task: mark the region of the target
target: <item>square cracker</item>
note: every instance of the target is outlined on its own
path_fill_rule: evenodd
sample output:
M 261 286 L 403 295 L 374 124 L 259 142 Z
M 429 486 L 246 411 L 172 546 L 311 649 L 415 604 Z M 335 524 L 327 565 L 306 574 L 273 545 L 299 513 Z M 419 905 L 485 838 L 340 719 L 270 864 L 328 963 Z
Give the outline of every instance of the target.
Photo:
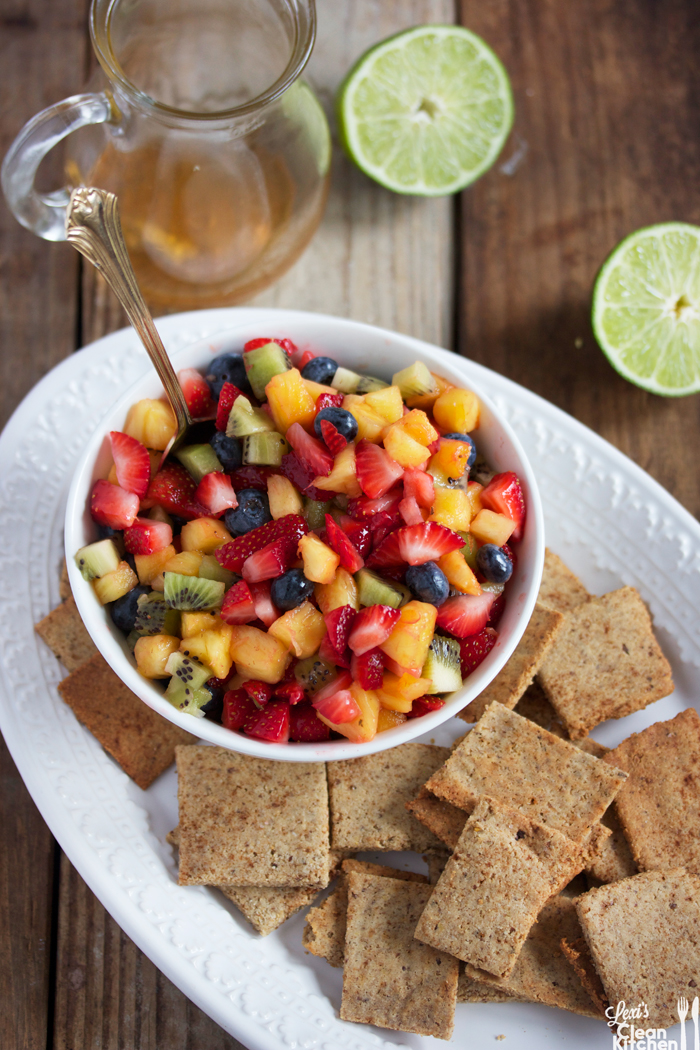
M 627 772 L 629 777 L 616 799 L 617 813 L 637 864 L 641 870 L 661 869 L 681 866 L 700 875 L 700 715 L 692 708 L 688 708 L 669 721 L 656 723 L 639 733 L 632 735 L 607 755 L 606 760 Z
M 255 758 L 216 747 L 177 747 L 179 823 L 180 832 L 179 883 L 237 886 L 300 888 L 323 887 L 329 882 L 328 804 L 325 765 L 321 763 L 284 763 Z
M 422 785 L 450 754 L 450 748 L 418 743 L 406 743 L 387 751 L 360 758 L 327 763 L 330 805 L 332 846 L 337 849 L 394 851 L 409 850 L 422 851 L 441 848 L 440 841 L 406 810 L 405 803 L 411 800 Z
M 458 962 L 444 953 L 414 939 L 414 928 L 433 889 L 430 885 L 352 872 L 348 876 L 348 901 L 343 983 L 340 1017 L 345 1020 L 377 1025 L 386 1028 L 449 1039 L 453 1033 L 458 975 Z
M 74 597 L 70 596 L 35 626 L 35 630 L 69 672 L 75 670 L 98 652 L 96 647 L 85 627 L 79 614 Z
M 580 922 L 597 971 L 602 981 L 608 1001 L 613 1005 L 623 1000 L 629 1003 L 646 1002 L 650 1017 L 643 1022 L 646 1028 L 666 1028 L 678 1022 L 677 1001 L 681 995 L 691 999 L 697 994 L 700 969 L 700 877 L 679 868 L 666 871 L 646 872 L 590 891 L 575 901 Z
M 63 558 L 61 568 L 59 587 L 59 596 L 62 601 L 68 598 L 72 595 L 66 560 L 67 559 Z
M 628 715 L 671 693 L 674 689 L 670 667 L 654 635 L 648 610 L 636 589 L 625 587 L 579 605 L 568 614 L 538 672 L 540 684 L 572 739 L 581 738 L 603 721 Z
M 98 653 L 62 680 L 58 686 L 59 693 L 78 718 L 140 788 L 145 789 L 175 761 L 175 746 L 194 742 L 196 738 L 174 725 L 152 710 L 127 688 Z
M 441 841 L 450 849 L 454 849 L 461 835 L 468 817 L 468 813 L 446 801 L 438 798 L 423 786 L 417 797 L 406 803 L 407 810 Z
M 555 553 L 546 548 L 542 579 L 537 601 L 562 613 L 567 613 L 592 597 L 583 584 Z
M 561 738 L 567 739 L 568 735 L 551 704 L 547 699 L 536 678 L 520 699 L 514 709 L 519 714 L 529 719 L 548 731 Z
M 585 938 L 581 935 L 574 942 L 562 937 L 560 948 L 576 972 L 581 982 L 600 1014 L 604 1015 L 609 1005 L 602 983 L 593 963 Z
M 426 783 L 427 790 L 467 811 L 482 794 L 511 805 L 533 819 L 561 831 L 575 841 L 581 841 L 590 827 L 599 821 L 625 779 L 624 773 L 550 733 L 500 704 L 495 703 L 490 706 L 474 728 L 441 768 Z
M 491 702 L 496 701 L 509 708 L 514 708 L 532 682 L 537 671 L 554 641 L 563 619 L 560 612 L 537 603 L 526 629 L 515 650 L 504 667 L 481 693 L 459 713 L 459 717 L 468 722 L 476 722 Z
M 544 905 L 526 938 L 512 972 L 506 979 L 493 977 L 469 966 L 465 968 L 467 976 L 480 980 L 488 986 L 517 998 L 544 1004 L 587 1016 L 598 1018 L 602 1017 L 602 1011 L 592 1000 L 561 946 L 562 937 L 570 940 L 583 939 L 573 899 L 560 895 L 552 898 Z
M 512 972 L 525 938 L 547 900 L 569 880 L 564 872 L 573 844 L 560 833 L 535 823 L 516 811 L 484 798 L 475 808 L 420 918 L 414 934 L 418 939 L 496 976 L 504 977 Z

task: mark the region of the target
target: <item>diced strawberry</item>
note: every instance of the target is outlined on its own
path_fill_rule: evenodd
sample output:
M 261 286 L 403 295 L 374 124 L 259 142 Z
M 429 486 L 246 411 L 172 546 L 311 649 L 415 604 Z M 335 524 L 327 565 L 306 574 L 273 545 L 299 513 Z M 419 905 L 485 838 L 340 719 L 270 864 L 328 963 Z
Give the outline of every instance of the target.
M 364 561 L 352 542 L 335 521 L 329 513 L 325 517 L 327 537 L 327 542 L 339 557 L 341 566 L 351 573 L 355 573 L 364 566 Z
M 397 530 L 402 524 L 402 520 L 399 516 L 399 522 L 392 522 L 388 514 L 380 513 L 372 521 L 372 549 L 376 550 L 389 534 Z
M 120 487 L 143 498 L 148 490 L 151 473 L 150 459 L 147 448 L 136 439 L 124 433 L 113 431 L 110 435 L 112 451 L 118 482 Z
M 404 494 L 401 486 L 395 486 L 382 496 L 376 499 L 370 499 L 364 496 L 350 499 L 347 507 L 349 515 L 356 519 L 369 519 L 373 525 L 376 517 L 384 512 L 393 523 L 400 523 L 399 504 Z
M 502 616 L 505 609 L 505 595 L 503 592 L 495 596 L 495 597 L 489 613 L 488 626 L 493 627 L 497 626 Z
M 463 680 L 480 665 L 494 646 L 498 636 L 497 632 L 490 627 L 486 627 L 483 631 L 460 640 L 461 672 Z
M 139 510 L 139 498 L 135 493 L 129 492 L 118 486 L 101 479 L 96 481 L 91 492 L 90 507 L 92 517 L 99 524 L 106 525 L 114 529 L 124 529 L 130 527 L 135 520 Z
M 316 402 L 316 416 L 323 409 L 329 407 L 342 407 L 344 396 L 342 393 L 333 394 L 325 392 L 321 394 Z
M 293 355 L 298 353 L 298 349 L 295 343 L 289 338 L 275 339 L 274 341 L 285 350 L 290 357 Z
M 319 714 L 334 724 L 340 724 L 353 721 L 362 713 L 350 690 L 344 689 L 329 697 L 321 699 L 317 693 L 313 698 L 312 704 Z
M 245 488 L 254 488 L 260 491 L 267 492 L 267 480 L 271 475 L 280 474 L 281 470 L 271 467 L 245 465 L 230 474 L 231 481 L 234 489 L 239 491 Z
M 195 490 L 195 499 L 205 507 L 209 516 L 220 517 L 227 509 L 238 507 L 238 501 L 229 477 L 221 472 L 213 472 L 204 476 Z
M 321 701 L 333 696 L 339 691 L 348 689 L 352 684 L 352 677 L 348 671 L 343 671 L 334 679 L 328 683 L 312 697 L 312 702 L 317 699 Z
M 437 625 L 445 629 L 458 639 L 466 638 L 479 633 L 486 627 L 489 617 L 490 608 L 494 600 L 494 595 L 489 592 L 482 592 L 480 596 L 462 595 L 447 599 L 437 610 Z
M 338 455 L 347 445 L 347 440 L 330 421 L 323 419 L 319 422 L 324 442 L 333 456 Z
M 257 708 L 260 708 L 269 702 L 273 694 L 273 687 L 269 684 L 259 680 L 249 680 L 242 683 L 242 687 L 255 704 Z
M 250 589 L 257 617 L 268 627 L 280 617 L 280 612 L 273 603 L 271 597 L 271 585 L 269 581 L 254 582 L 250 584 Z
M 294 451 L 283 456 L 279 472 L 289 479 L 301 493 L 314 501 L 325 502 L 330 500 L 339 493 L 331 491 L 317 489 L 312 483 L 318 475 L 304 464 Z
M 295 680 L 290 682 L 280 683 L 274 686 L 273 691 L 274 696 L 285 700 L 291 705 L 296 705 L 302 702 L 306 699 L 306 692 L 301 684 Z
M 405 567 L 406 563 L 399 548 L 399 541 L 398 539 L 401 529 L 395 529 L 378 544 L 367 559 L 367 564 L 368 568 L 380 568 L 383 570 L 390 567 L 397 567 L 401 566 Z
M 225 431 L 227 426 L 230 411 L 237 398 L 243 394 L 236 385 L 226 381 L 222 386 L 217 406 L 216 421 L 216 429 L 220 431 Z
M 251 623 L 256 618 L 257 614 L 250 588 L 244 580 L 240 580 L 229 589 L 224 598 L 220 613 L 221 617 L 226 623 L 234 625 Z
M 405 470 L 403 478 L 404 494 L 405 498 L 414 498 L 420 507 L 431 508 L 435 500 L 434 482 L 432 476 L 424 471 L 416 470 Z
M 483 507 L 506 516 L 517 524 L 512 536 L 513 541 L 521 539 L 525 518 L 526 510 L 524 497 L 519 479 L 513 471 L 507 471 L 494 476 L 487 486 L 480 492 L 480 497 Z
M 165 466 L 152 478 L 147 494 L 146 503 L 150 506 L 159 505 L 168 512 L 189 520 L 200 516 L 204 516 L 208 513 L 195 499 L 196 484 L 185 468 L 178 464 L 166 462 Z
M 278 700 L 266 704 L 264 708 L 247 717 L 243 726 L 245 734 L 251 737 L 275 743 L 287 743 L 289 739 L 290 725 L 290 706 L 286 701 Z
M 347 646 L 349 634 L 357 614 L 356 610 L 351 605 L 346 605 L 333 610 L 323 616 L 331 646 L 336 652 L 343 653 Z
M 436 696 L 426 695 L 416 699 L 412 703 L 411 711 L 407 715 L 408 718 L 416 718 L 442 708 L 445 704 L 445 700 Z
M 284 574 L 291 565 L 293 558 L 289 554 L 289 545 L 282 539 L 277 539 L 249 556 L 244 562 L 241 570 L 244 580 L 249 583 L 253 583 L 276 578 Z
M 428 447 L 428 451 L 433 455 L 439 450 L 440 444 L 441 439 L 438 437 L 435 441 L 431 442 Z
M 180 371 L 177 376 L 185 398 L 189 412 L 192 418 L 200 418 L 212 414 L 213 407 L 209 385 L 203 375 L 197 369 L 189 368 Z
M 354 622 L 347 642 L 355 655 L 360 656 L 383 643 L 389 636 L 400 617 L 400 611 L 391 607 L 377 604 L 361 609 Z
M 330 728 L 318 718 L 316 711 L 311 704 L 302 703 L 292 707 L 290 711 L 290 737 L 291 741 L 313 743 L 320 742 L 330 739 Z
M 411 496 L 403 499 L 398 506 L 402 517 L 406 525 L 418 525 L 423 523 L 423 516 L 415 497 Z
M 436 561 L 444 555 L 452 551 L 461 549 L 464 545 L 462 537 L 445 526 L 438 523 L 429 521 L 418 524 L 407 526 L 396 533 L 401 560 L 411 565 L 421 565 L 428 561 Z
M 300 371 L 312 360 L 317 356 L 313 352 L 309 350 L 304 350 L 301 356 L 298 363 L 298 367 Z
M 328 634 L 326 634 L 321 641 L 319 648 L 319 654 L 320 658 L 336 666 L 349 669 L 351 661 L 351 651 L 347 647 L 341 651 L 335 650 Z
M 351 672 L 353 679 L 359 683 L 364 690 L 378 689 L 382 686 L 384 669 L 384 655 L 379 648 L 373 648 L 360 655 L 353 654 L 351 662 Z
M 301 515 L 287 515 L 281 518 L 266 523 L 223 545 L 215 551 L 215 556 L 222 566 L 235 573 L 240 573 L 244 563 L 249 556 L 276 540 L 283 540 L 295 558 L 299 539 L 308 532 L 307 523 Z
M 257 349 L 272 342 L 275 343 L 287 352 L 290 356 L 298 352 L 296 345 L 289 338 L 275 339 L 267 337 L 253 339 L 244 344 L 244 353 Z
M 372 542 L 372 528 L 370 522 L 357 521 L 347 515 L 341 515 L 339 522 L 341 528 L 343 532 L 350 540 L 358 551 L 360 557 L 364 558 L 370 553 Z
M 263 337 L 259 337 L 245 342 L 243 352 L 246 353 L 266 345 L 272 341 L 271 339 Z
M 229 730 L 238 730 L 242 729 L 247 718 L 257 712 L 256 706 L 243 688 L 226 692 L 223 699 L 222 725 Z
M 319 476 L 326 477 L 332 472 L 334 460 L 332 456 L 317 439 L 308 434 L 299 423 L 295 421 L 286 433 L 286 438 L 300 460 L 305 466 L 314 471 L 314 477 Z
M 124 530 L 123 537 L 126 551 L 134 555 L 149 555 L 164 550 L 172 541 L 172 527 L 166 523 L 145 518 L 136 517 L 132 525 Z
M 356 451 L 356 468 L 357 480 L 364 494 L 372 499 L 376 499 L 390 490 L 404 473 L 404 469 L 383 448 L 368 441 L 363 440 L 358 443 Z

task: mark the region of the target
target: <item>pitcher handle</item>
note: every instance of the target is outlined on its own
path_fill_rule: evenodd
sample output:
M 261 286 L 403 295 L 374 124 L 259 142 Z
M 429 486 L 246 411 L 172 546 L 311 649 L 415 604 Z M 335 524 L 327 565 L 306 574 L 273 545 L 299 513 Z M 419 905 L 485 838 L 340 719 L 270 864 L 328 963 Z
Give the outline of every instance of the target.
M 0 177 L 4 194 L 11 211 L 22 225 L 39 236 L 50 241 L 61 241 L 66 239 L 65 221 L 72 188 L 67 187 L 45 194 L 37 193 L 34 183 L 37 170 L 45 155 L 58 143 L 73 131 L 85 126 L 109 121 L 113 115 L 110 98 L 105 92 L 97 94 L 81 94 L 70 97 L 38 113 L 22 129 L 12 144 L 3 162 Z

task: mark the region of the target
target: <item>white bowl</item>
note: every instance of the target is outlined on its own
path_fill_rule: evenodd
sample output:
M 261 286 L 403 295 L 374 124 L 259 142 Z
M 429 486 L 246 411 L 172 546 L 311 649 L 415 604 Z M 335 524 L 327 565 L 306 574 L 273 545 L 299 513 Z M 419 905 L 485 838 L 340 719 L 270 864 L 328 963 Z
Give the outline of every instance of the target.
M 495 471 L 515 470 L 523 486 L 527 509 L 524 535 L 517 548 L 517 567 L 507 587 L 507 601 L 495 647 L 462 687 L 453 693 L 442 708 L 377 735 L 371 742 L 356 744 L 343 739 L 314 744 L 272 744 L 233 732 L 215 723 L 178 711 L 163 696 L 164 684 L 140 676 L 123 634 L 114 626 L 107 610 L 101 606 L 90 583 L 83 579 L 74 561 L 75 551 L 96 539 L 96 529 L 89 512 L 89 495 L 95 479 L 105 477 L 112 459 L 108 434 L 123 427 L 128 409 L 137 399 L 162 397 L 162 388 L 154 370 L 148 373 L 124 393 L 101 423 L 80 458 L 69 494 L 65 523 L 65 543 L 69 577 L 78 610 L 96 646 L 119 677 L 146 704 L 172 722 L 212 744 L 264 758 L 287 761 L 322 761 L 354 758 L 382 751 L 430 732 L 481 693 L 510 657 L 525 629 L 535 605 L 544 559 L 544 520 L 535 478 L 521 445 L 508 424 L 470 376 L 470 361 L 410 337 L 345 319 L 293 311 L 274 311 L 272 324 L 249 323 L 211 339 L 197 342 L 172 357 L 176 370 L 188 367 L 205 368 L 212 358 L 223 352 L 242 351 L 245 341 L 260 336 L 292 339 L 298 347 L 336 358 L 342 366 L 391 381 L 392 374 L 419 359 L 453 383 L 473 390 L 481 400 L 482 410 L 476 445 Z

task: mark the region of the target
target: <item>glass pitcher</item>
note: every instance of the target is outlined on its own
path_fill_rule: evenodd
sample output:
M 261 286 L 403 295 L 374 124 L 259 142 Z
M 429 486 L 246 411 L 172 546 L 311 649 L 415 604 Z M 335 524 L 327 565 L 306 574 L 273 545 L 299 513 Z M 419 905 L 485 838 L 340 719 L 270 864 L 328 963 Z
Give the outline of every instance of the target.
M 39 113 L 23 128 L 7 154 L 2 168 L 2 185 L 10 208 L 22 225 L 48 240 L 65 240 L 65 208 L 74 185 L 97 185 L 118 195 L 124 235 L 145 299 L 159 310 L 196 308 L 237 302 L 271 283 L 297 259 L 319 224 L 326 198 L 331 154 L 329 129 L 323 110 L 309 86 L 298 79 L 310 55 L 315 37 L 315 0 L 91 0 L 90 30 L 103 90 L 73 96 Z M 54 145 L 73 132 L 66 148 L 67 188 L 48 194 L 38 193 L 33 182 L 41 160 Z

